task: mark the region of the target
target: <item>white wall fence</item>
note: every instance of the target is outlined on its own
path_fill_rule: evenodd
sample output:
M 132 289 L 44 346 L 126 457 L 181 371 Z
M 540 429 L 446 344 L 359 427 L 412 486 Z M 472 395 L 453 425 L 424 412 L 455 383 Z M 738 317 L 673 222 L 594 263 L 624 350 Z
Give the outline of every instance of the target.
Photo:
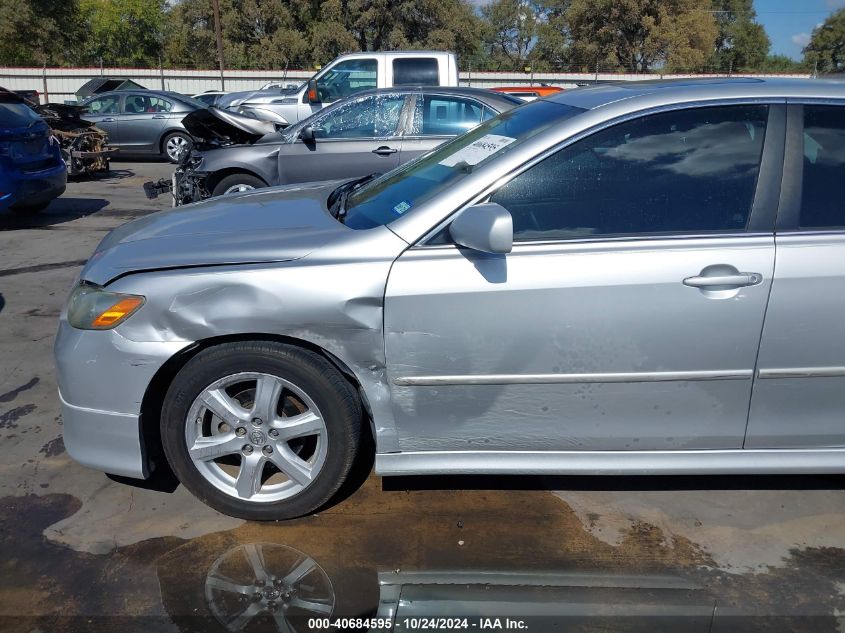
M 130 79 L 149 89 L 174 91 L 189 95 L 211 90 L 221 90 L 221 78 L 218 70 L 111 68 L 12 68 L 0 67 L 0 86 L 13 90 L 37 90 L 41 95 L 41 101 L 45 102 L 45 93 L 50 101 L 74 100 L 75 92 L 88 80 L 99 77 L 117 77 Z M 628 80 L 634 81 L 661 78 L 682 78 L 701 77 L 702 75 L 619 74 L 611 73 L 544 73 L 460 72 L 461 84 L 476 87 L 489 87 L 535 83 L 544 83 L 566 87 L 593 82 Z M 254 90 L 269 82 L 297 83 L 308 79 L 315 71 L 299 70 L 284 71 L 278 70 L 225 70 L 224 76 L 225 91 Z M 787 74 L 780 77 L 810 78 L 810 74 Z M 736 75 L 732 76 L 762 77 L 771 75 Z

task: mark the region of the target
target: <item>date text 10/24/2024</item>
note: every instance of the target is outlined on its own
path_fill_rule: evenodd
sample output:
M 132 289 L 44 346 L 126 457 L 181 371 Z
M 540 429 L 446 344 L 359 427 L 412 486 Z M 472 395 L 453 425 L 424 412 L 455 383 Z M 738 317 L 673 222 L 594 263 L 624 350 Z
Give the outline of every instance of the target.
M 314 630 L 341 629 L 345 630 L 354 629 L 375 631 L 380 630 L 480 630 L 491 631 L 514 630 L 525 630 L 529 627 L 524 620 L 518 619 L 494 617 L 456 618 L 434 617 L 414 617 L 412 618 L 398 618 L 394 621 L 390 618 L 312 618 L 308 620 L 308 628 Z

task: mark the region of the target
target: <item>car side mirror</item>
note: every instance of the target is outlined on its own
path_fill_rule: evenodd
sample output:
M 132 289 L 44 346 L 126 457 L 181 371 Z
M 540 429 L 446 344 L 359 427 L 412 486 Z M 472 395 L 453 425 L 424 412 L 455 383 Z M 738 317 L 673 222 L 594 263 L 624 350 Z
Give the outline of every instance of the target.
M 307 143 L 311 143 L 316 142 L 317 134 L 324 132 L 323 128 L 318 126 L 306 125 L 300 130 L 299 135 L 300 139 Z
M 310 103 L 319 103 L 320 101 L 318 88 L 318 84 L 316 79 L 309 79 L 307 86 L 307 98 Z
M 509 211 L 497 203 L 482 203 L 465 208 L 451 223 L 449 227 L 449 233 L 455 243 L 478 251 L 495 254 L 503 254 L 511 252 L 513 245 L 513 224 L 512 217 Z

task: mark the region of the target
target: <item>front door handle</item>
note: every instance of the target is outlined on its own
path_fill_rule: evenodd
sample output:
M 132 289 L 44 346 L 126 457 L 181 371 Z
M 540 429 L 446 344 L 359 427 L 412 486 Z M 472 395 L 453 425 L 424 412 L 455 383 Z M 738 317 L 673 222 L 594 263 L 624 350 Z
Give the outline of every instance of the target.
M 116 119 L 110 117 L 108 118 L 101 119 L 100 123 L 101 122 L 114 122 L 115 120 Z
M 697 275 L 683 279 L 684 285 L 705 290 L 730 290 L 760 284 L 763 278 L 760 273 L 741 272 L 729 265 L 713 265 L 705 268 Z
M 372 153 L 384 156 L 390 155 L 395 153 L 400 150 L 386 146 L 382 146 L 372 151 Z
M 168 117 L 165 115 L 161 114 L 157 114 L 153 116 L 152 119 L 165 119 Z

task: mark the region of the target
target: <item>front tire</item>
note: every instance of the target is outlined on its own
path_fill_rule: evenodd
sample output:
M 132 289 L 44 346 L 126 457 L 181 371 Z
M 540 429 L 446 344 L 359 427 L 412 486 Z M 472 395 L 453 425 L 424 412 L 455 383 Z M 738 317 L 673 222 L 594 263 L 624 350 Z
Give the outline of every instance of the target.
M 266 185 L 259 177 L 244 173 L 237 173 L 226 176 L 217 183 L 212 192 L 213 197 L 224 195 L 232 193 L 237 193 L 266 187 Z
M 278 520 L 299 517 L 315 511 L 332 498 L 346 478 L 357 456 L 362 417 L 360 401 L 353 387 L 328 360 L 315 353 L 293 346 L 274 342 L 250 341 L 223 344 L 200 352 L 182 368 L 167 391 L 162 411 L 161 430 L 164 452 L 177 478 L 200 500 L 224 514 L 250 520 Z

